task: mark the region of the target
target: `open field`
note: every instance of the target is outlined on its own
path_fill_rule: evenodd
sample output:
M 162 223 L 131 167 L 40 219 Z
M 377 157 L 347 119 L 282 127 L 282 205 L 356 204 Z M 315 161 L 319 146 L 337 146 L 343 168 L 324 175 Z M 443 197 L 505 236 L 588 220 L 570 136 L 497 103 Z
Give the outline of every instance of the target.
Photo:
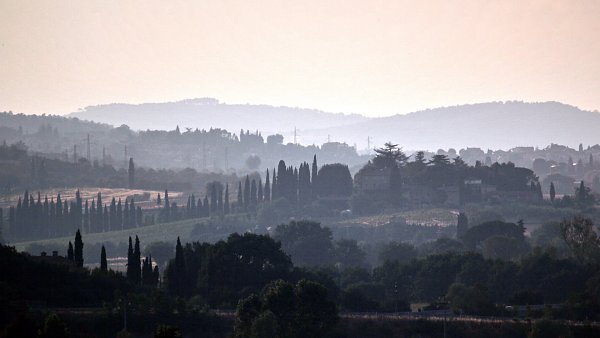
M 186 240 L 193 237 L 203 237 L 201 231 L 199 236 L 195 234 L 191 236 L 195 228 L 201 229 L 203 224 L 209 224 L 211 219 L 203 218 L 191 219 L 169 223 L 164 223 L 147 226 L 131 229 L 101 233 L 83 234 L 84 243 L 89 244 L 94 244 L 113 243 L 115 244 L 127 242 L 129 236 L 133 237 L 137 235 L 143 244 L 161 241 L 171 242 L 175 242 L 178 236 Z M 35 244 L 45 246 L 65 246 L 69 241 L 73 241 L 73 236 L 43 240 L 14 243 L 10 244 L 15 246 L 17 250 L 22 251 Z M 215 240 L 210 234 L 206 233 L 206 241 Z

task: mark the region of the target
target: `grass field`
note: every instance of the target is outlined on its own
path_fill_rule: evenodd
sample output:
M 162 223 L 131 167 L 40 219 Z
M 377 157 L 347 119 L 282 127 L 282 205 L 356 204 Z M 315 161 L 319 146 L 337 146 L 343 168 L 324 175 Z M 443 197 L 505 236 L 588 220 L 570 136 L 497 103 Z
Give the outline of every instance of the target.
M 101 233 L 83 234 L 84 243 L 91 244 L 98 244 L 111 243 L 115 244 L 127 242 L 129 236 L 138 236 L 141 242 L 146 244 L 160 241 L 175 242 L 178 236 L 182 238 L 188 239 L 192 237 L 199 237 L 196 235 L 192 236 L 192 232 L 197 226 L 200 230 L 202 224 L 208 224 L 211 220 L 206 219 L 192 219 L 169 223 L 164 223 L 131 229 Z M 65 237 L 34 241 L 14 243 L 10 244 L 15 246 L 17 250 L 22 251 L 34 244 L 51 247 L 56 246 L 65 246 L 69 241 L 73 241 L 73 236 Z M 205 234 L 207 239 L 213 239 L 209 234 Z

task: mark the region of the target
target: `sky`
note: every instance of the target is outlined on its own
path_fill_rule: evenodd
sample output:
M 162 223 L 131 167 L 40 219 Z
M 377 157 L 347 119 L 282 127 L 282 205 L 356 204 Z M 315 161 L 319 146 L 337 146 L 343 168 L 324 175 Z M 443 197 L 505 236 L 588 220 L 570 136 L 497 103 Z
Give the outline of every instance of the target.
M 559 101 L 590 110 L 600 109 L 600 1 L 527 1 L 461 1 L 353 1 L 284 1 L 221 0 L 209 1 L 57 1 L 0 0 L 0 110 L 31 114 L 66 114 L 86 106 L 107 103 L 165 102 L 198 97 L 213 97 L 228 103 L 252 103 L 314 108 L 332 112 L 359 113 L 368 116 L 385 116 L 436 107 L 479 102 L 512 100 L 535 101 Z

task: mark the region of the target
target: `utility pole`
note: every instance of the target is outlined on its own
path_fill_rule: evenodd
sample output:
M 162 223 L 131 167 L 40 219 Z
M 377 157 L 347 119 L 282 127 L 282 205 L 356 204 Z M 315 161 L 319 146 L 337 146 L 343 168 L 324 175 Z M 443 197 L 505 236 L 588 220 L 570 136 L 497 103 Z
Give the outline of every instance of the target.
M 124 168 L 127 168 L 128 166 L 128 158 L 127 147 L 125 144 L 124 149 Z
M 295 125 L 294 128 L 294 144 L 297 144 L 297 130 Z

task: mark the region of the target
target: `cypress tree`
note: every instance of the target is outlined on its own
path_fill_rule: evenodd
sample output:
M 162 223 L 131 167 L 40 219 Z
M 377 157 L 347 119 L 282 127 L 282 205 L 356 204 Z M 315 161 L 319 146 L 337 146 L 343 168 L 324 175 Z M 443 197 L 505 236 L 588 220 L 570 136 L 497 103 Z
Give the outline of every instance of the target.
M 243 193 L 241 181 L 239 181 L 238 188 L 236 205 L 239 210 L 236 210 L 236 212 L 239 212 L 243 206 Z
M 264 201 L 270 201 L 271 197 L 270 176 L 269 178 L 269 169 L 267 169 L 265 185 L 264 186 L 264 198 L 263 196 Z
M 138 236 L 136 234 L 133 257 L 134 268 L 133 266 L 135 279 L 134 282 L 138 286 L 141 282 L 141 259 L 140 244 Z
M 157 198 L 157 205 L 161 206 L 162 204 L 161 200 L 161 196 L 160 193 L 158 193 Z
M 74 255 L 74 261 L 76 266 L 81 268 L 83 265 L 84 260 L 83 257 L 83 245 L 84 247 L 80 230 L 78 229 L 75 236 Z
M 106 251 L 104 246 L 103 244 L 101 250 L 100 267 L 100 271 L 105 272 L 107 272 L 107 262 Z
M 226 184 L 225 194 L 224 201 L 224 214 L 229 214 L 230 210 L 229 199 L 229 195 L 228 184 Z
M 102 205 L 103 207 L 102 201 L 101 194 L 99 191 L 97 195 L 96 206 L 96 219 L 97 225 L 96 223 L 97 228 L 96 232 L 102 232 L 103 230 L 103 210 Z
M 223 191 L 221 186 L 219 184 L 218 191 L 218 200 L 217 208 L 218 214 L 220 214 L 222 215 L 224 210 L 223 201 Z
M 244 207 L 247 209 L 250 203 L 251 194 L 250 187 L 250 182 L 249 177 L 247 174 L 244 185 L 244 189 L 243 193 L 244 195 L 243 197 Z
M 103 231 L 109 231 L 109 215 L 108 206 L 106 205 L 104 205 L 103 218 L 102 217 L 103 223 Z
M 202 204 L 202 199 L 200 198 L 198 198 L 197 203 L 196 212 L 196 216 L 199 217 L 204 217 L 204 208 Z
M 134 186 L 135 171 L 134 162 L 132 157 L 130 157 L 129 161 L 128 176 L 128 180 L 129 188 L 133 188 Z
M 134 256 L 133 249 L 132 240 L 131 236 L 129 236 L 129 240 L 127 262 L 127 278 L 130 282 L 134 282 L 135 281 L 134 270 Z
M 208 197 L 206 194 L 203 203 L 204 217 L 209 217 L 210 215 L 210 207 Z
M 218 199 L 216 182 L 212 182 L 210 185 L 210 190 L 209 192 L 211 197 L 210 198 L 210 206 L 211 216 L 217 212 L 218 208 Z
M 177 240 L 175 256 L 175 264 L 174 268 L 175 286 L 175 291 L 177 295 L 181 295 L 184 293 L 185 281 L 185 260 L 183 252 L 183 248 L 180 241 L 180 239 L 178 236 Z
M 70 240 L 68 244 L 67 258 L 69 261 L 74 262 L 74 255 L 73 246 Z
M 556 192 L 555 189 L 553 182 L 551 182 L 550 187 L 550 192 L 549 190 L 550 198 L 551 202 L 554 203 L 555 199 Z
M 117 209 L 116 200 L 114 196 L 111 201 L 110 207 L 109 218 L 109 229 L 111 230 L 115 230 L 119 228 L 118 226 L 117 217 Z
M 275 170 L 275 168 L 273 168 L 272 176 L 271 195 L 271 200 L 276 200 L 278 197 L 279 199 L 277 188 L 277 174 Z
M 117 226 L 119 228 L 122 230 L 124 228 L 123 223 L 123 209 L 122 205 L 121 198 L 119 198 L 117 204 L 116 210 Z
M 312 189 L 312 194 L 313 200 L 316 200 L 317 196 L 318 174 L 318 168 L 316 154 L 315 154 L 313 158 L 312 169 L 311 185 Z

